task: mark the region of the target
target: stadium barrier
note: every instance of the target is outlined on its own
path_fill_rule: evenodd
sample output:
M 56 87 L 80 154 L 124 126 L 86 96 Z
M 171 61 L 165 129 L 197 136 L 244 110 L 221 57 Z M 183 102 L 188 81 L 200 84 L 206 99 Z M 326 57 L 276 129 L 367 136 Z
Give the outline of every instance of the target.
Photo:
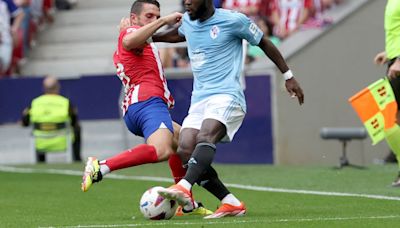
M 226 144 L 219 144 L 215 161 L 221 163 L 240 163 L 263 164 L 272 164 L 274 160 L 273 155 L 273 140 L 272 77 L 269 75 L 246 77 L 246 82 L 247 88 L 252 88 L 245 91 L 247 101 L 248 111 L 241 128 L 238 132 L 233 142 Z M 119 99 L 121 88 L 121 84 L 118 78 L 114 75 L 85 76 L 73 79 L 64 79 L 60 80 L 61 86 L 61 94 L 69 98 L 73 104 L 77 106 L 80 120 L 93 120 L 116 119 L 120 119 Z M 0 80 L 0 124 L 15 122 L 19 120 L 23 109 L 29 105 L 32 99 L 42 93 L 42 78 L 18 78 Z M 181 124 L 187 112 L 189 106 L 192 87 L 192 78 L 187 77 L 176 79 L 178 78 L 169 79 L 168 84 L 171 91 L 176 101 L 176 105 L 171 111 L 172 118 L 177 122 Z

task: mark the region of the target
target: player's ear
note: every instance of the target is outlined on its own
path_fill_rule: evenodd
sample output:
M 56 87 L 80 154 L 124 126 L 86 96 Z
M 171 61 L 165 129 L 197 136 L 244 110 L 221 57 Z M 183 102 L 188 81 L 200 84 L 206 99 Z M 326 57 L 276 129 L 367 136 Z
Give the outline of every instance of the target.
M 130 14 L 130 18 L 131 26 L 133 24 L 137 24 L 138 17 L 139 16 L 134 13 L 132 13 Z

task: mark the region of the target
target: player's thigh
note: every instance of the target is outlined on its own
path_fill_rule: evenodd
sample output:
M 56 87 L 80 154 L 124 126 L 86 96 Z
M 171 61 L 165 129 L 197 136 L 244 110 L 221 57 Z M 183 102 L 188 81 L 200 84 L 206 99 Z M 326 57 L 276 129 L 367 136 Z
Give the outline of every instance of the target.
M 173 143 L 173 134 L 169 129 L 165 128 L 159 128 L 150 135 L 147 139 L 146 143 L 155 147 L 159 161 L 163 161 L 168 159 L 171 154 L 175 152 L 174 151 L 172 147 Z
M 225 124 L 221 122 L 218 120 L 210 118 L 206 118 L 202 123 L 201 128 L 196 138 L 196 142 L 198 143 L 205 142 L 212 143 L 214 144 L 220 141 L 226 136 L 227 132 Z
M 233 96 L 227 95 L 215 95 L 208 100 L 204 115 L 204 120 L 201 127 L 199 136 L 199 140 L 204 140 L 204 137 L 208 136 L 207 140 L 211 142 L 215 143 L 219 141 L 225 142 L 229 142 L 233 140 L 234 136 L 240 127 L 243 121 L 245 114 L 242 107 L 236 100 Z

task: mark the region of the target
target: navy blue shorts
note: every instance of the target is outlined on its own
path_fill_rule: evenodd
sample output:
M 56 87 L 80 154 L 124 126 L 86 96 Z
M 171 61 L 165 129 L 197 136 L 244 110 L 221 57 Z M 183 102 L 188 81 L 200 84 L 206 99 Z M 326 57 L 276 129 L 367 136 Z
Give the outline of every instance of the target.
M 124 120 L 129 130 L 135 135 L 144 137 L 146 141 L 150 135 L 154 133 L 157 129 L 164 128 L 168 128 L 173 134 L 173 128 L 172 119 L 169 112 L 167 105 L 161 98 L 157 97 L 153 97 L 148 100 L 132 104 L 128 108 L 127 112 L 125 113 Z

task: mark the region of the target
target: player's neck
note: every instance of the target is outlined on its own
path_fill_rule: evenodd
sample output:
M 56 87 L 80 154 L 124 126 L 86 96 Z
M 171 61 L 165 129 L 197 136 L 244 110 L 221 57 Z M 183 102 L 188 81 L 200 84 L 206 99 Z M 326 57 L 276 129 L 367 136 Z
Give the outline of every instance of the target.
M 199 19 L 200 22 L 204 22 L 205 21 L 214 15 L 215 11 L 215 8 L 214 7 L 210 7 L 209 9 L 204 12 L 204 13 Z

